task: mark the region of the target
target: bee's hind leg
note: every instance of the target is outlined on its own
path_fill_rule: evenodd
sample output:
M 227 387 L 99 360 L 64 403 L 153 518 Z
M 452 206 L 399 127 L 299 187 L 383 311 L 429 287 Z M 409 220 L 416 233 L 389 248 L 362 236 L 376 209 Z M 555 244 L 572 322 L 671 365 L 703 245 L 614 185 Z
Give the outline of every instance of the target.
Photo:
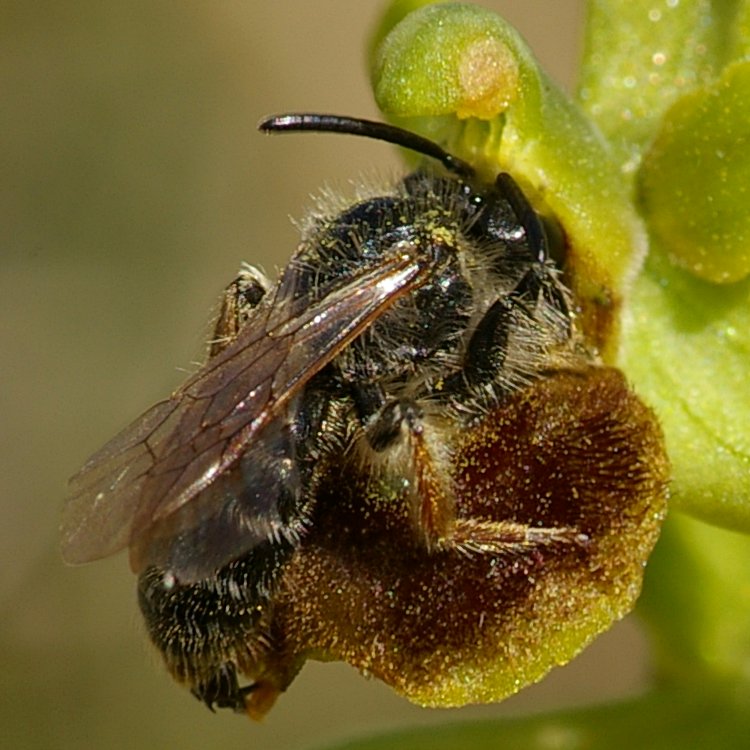
M 191 693 L 202 702 L 213 712 L 217 708 L 229 708 L 237 712 L 245 712 L 245 696 L 254 689 L 254 685 L 239 687 L 236 668 L 233 662 L 224 662 L 218 670 L 207 679 L 197 682 L 191 689 Z

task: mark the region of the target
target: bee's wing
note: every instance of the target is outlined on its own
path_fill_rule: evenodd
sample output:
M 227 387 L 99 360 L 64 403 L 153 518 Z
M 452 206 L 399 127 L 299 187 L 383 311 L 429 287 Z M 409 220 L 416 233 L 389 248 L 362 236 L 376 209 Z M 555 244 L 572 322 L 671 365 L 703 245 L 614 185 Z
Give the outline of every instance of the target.
M 70 482 L 70 494 L 63 509 L 62 550 L 67 562 L 80 563 L 103 557 L 131 545 L 131 563 L 137 572 L 150 564 L 164 565 L 185 579 L 197 580 L 283 529 L 277 502 L 282 491 L 297 491 L 289 422 L 294 400 L 306 383 L 402 296 L 424 283 L 432 266 L 407 245 L 372 269 L 349 277 L 323 298 L 312 303 L 309 296 L 294 297 L 294 283 L 281 283 L 272 302 L 252 316 L 235 341 L 214 357 L 168 400 L 160 402 L 91 457 Z

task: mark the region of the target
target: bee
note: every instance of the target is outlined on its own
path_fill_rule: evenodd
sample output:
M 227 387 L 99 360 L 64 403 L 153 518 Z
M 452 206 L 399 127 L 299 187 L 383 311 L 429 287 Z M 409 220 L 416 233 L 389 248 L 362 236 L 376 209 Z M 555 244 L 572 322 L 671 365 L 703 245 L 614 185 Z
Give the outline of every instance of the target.
M 425 156 L 427 163 L 386 189 L 376 190 L 334 210 L 309 216 L 298 248 L 274 284 L 253 267 L 245 267 L 225 291 L 206 363 L 166 400 L 155 405 L 89 459 L 71 481 L 62 524 L 63 555 L 71 564 L 91 561 L 128 548 L 146 628 L 172 674 L 208 706 L 262 715 L 292 680 L 315 646 L 290 647 L 282 622 L 308 548 L 325 530 L 334 545 L 353 538 L 366 556 L 369 521 L 387 513 L 394 543 L 423 561 L 450 559 L 533 560 L 549 548 L 585 549 L 590 537 L 580 521 L 552 523 L 468 514 L 458 506 L 456 462 L 466 436 L 484 427 L 495 409 L 560 372 L 587 373 L 598 363 L 578 330 L 574 302 L 563 280 L 564 246 L 550 242 L 549 220 L 535 210 L 515 180 L 504 172 L 485 185 L 471 166 L 425 138 L 391 125 L 334 115 L 290 114 L 265 119 L 259 129 L 271 133 L 301 130 L 354 134 L 393 143 Z

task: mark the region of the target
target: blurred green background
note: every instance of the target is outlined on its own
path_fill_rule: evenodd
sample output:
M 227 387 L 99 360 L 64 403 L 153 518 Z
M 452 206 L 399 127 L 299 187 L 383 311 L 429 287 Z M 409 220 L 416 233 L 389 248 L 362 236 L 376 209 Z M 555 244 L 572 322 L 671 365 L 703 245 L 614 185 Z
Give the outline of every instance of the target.
M 324 110 L 376 117 L 363 60 L 366 39 L 381 6 L 380 0 L 294 0 L 284 3 L 237 2 L 31 2 L 0 2 L 0 86 L 3 116 L 0 131 L 0 497 L 4 516 L 0 528 L 0 746 L 6 748 L 254 748 L 261 750 L 316 747 L 333 740 L 402 726 L 522 713 L 610 698 L 636 691 L 644 676 L 643 639 L 633 622 L 621 623 L 567 668 L 501 706 L 430 712 L 410 705 L 377 682 L 364 680 L 346 665 L 310 663 L 261 726 L 227 713 L 213 716 L 167 677 L 144 638 L 125 555 L 83 568 L 64 568 L 57 552 L 58 517 L 67 478 L 89 454 L 154 401 L 168 394 L 200 360 L 215 299 L 244 259 L 261 264 L 271 273 L 293 252 L 297 237 L 288 215 L 299 217 L 323 183 L 344 187 L 360 174 L 396 174 L 400 164 L 389 146 L 330 136 L 263 137 L 253 130 L 261 115 L 287 110 Z M 572 85 L 582 25 L 582 0 L 486 1 L 520 28 L 543 63 L 564 86 Z

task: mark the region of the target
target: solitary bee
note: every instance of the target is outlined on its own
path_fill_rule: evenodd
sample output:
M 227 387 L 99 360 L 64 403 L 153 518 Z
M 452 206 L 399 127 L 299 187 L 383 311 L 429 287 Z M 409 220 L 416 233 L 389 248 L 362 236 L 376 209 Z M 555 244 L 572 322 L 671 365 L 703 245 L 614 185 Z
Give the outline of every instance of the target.
M 87 562 L 128 547 L 147 629 L 173 675 L 210 708 L 222 706 L 260 716 L 286 687 L 309 655 L 338 656 L 387 679 L 388 665 L 401 675 L 404 648 L 378 658 L 388 606 L 402 594 L 404 624 L 416 606 L 420 623 L 431 621 L 421 593 L 397 593 L 406 573 L 389 571 L 398 564 L 427 581 L 461 577 L 469 565 L 480 586 L 499 562 L 532 580 L 543 575 L 547 552 L 562 548 L 569 557 L 585 554 L 599 523 L 586 518 L 586 505 L 572 503 L 567 484 L 558 498 L 553 491 L 565 467 L 550 473 L 548 500 L 537 487 L 534 447 L 491 485 L 514 496 L 502 504 L 482 478 L 489 461 L 471 438 L 510 418 L 512 427 L 490 441 L 523 439 L 543 452 L 555 421 L 538 416 L 552 403 L 566 429 L 586 431 L 593 417 L 575 421 L 589 406 L 559 408 L 555 399 L 573 402 L 584 387 L 634 401 L 619 375 L 598 365 L 578 330 L 574 303 L 559 271 L 565 248 L 551 248 L 546 224 L 511 176 L 502 172 L 491 185 L 480 182 L 471 167 L 430 141 L 394 126 L 346 117 L 308 114 L 275 116 L 260 124 L 261 131 L 334 131 L 386 140 L 426 156 L 430 162 L 387 189 L 307 220 L 300 245 L 275 284 L 247 266 L 225 292 L 206 364 L 168 399 L 154 406 L 94 455 L 72 479 L 63 519 L 63 552 L 68 562 Z M 324 610 L 336 592 L 367 578 L 371 601 L 334 614 L 349 630 L 331 634 Z M 496 617 L 497 593 L 488 592 L 481 618 Z M 617 450 L 631 476 L 641 454 Z M 595 419 L 613 419 L 609 402 L 595 413 Z M 356 578 L 371 563 L 380 568 L 373 577 Z

